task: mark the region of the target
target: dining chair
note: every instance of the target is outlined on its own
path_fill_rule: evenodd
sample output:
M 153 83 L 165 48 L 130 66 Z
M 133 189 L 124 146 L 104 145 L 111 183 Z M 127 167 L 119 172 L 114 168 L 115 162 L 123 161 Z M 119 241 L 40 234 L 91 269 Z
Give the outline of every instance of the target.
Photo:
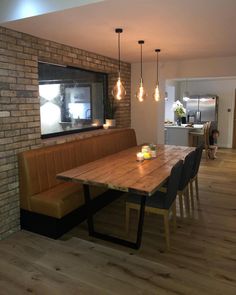
M 199 199 L 199 195 L 198 178 L 198 173 L 202 157 L 203 146 L 198 146 L 195 151 L 195 159 L 194 166 L 192 171 L 190 180 L 189 184 L 190 188 L 191 204 L 193 209 L 194 209 L 194 200 L 193 187 L 193 183 L 195 183 L 196 197 L 198 201 Z
M 184 216 L 183 200 L 184 198 L 184 202 L 187 215 L 188 217 L 190 214 L 189 194 L 189 185 L 192 173 L 194 166 L 195 161 L 196 153 L 195 151 L 191 151 L 185 158 L 181 176 L 177 194 L 179 198 L 180 208 L 180 215 L 182 220 Z
M 176 230 L 176 197 L 179 185 L 181 175 L 183 166 L 183 162 L 184 161 L 180 160 L 172 167 L 171 172 L 169 178 L 167 190 L 165 193 L 160 191 L 158 191 L 153 195 L 147 198 L 146 200 L 145 213 L 152 213 L 162 215 L 164 219 L 165 236 L 167 249 L 171 248 L 170 247 L 169 219 L 170 213 L 171 211 L 173 215 L 174 231 Z M 126 230 L 128 234 L 129 229 L 130 209 L 139 210 L 140 208 L 141 196 L 134 194 L 129 194 L 126 203 Z
M 179 201 L 180 215 L 181 219 L 185 218 L 184 217 L 184 206 L 185 204 L 186 214 L 188 217 L 190 214 L 190 204 L 189 200 L 191 195 L 189 195 L 189 185 L 194 165 L 195 161 L 196 153 L 195 151 L 192 151 L 185 157 L 182 171 L 178 189 L 177 193 Z M 165 192 L 166 192 L 168 184 L 168 180 L 160 189 L 160 191 Z M 192 204 L 192 200 L 191 198 L 191 202 Z

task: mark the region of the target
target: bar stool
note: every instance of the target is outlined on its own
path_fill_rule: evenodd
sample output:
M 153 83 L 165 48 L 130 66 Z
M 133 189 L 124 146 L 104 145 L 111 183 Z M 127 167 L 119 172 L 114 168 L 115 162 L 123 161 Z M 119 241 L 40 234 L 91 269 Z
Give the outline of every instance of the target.
M 206 160 L 210 159 L 209 158 L 209 151 L 211 150 L 209 140 L 210 131 L 211 123 L 210 121 L 204 124 L 204 145 Z
M 197 131 L 190 131 L 189 134 L 189 145 L 190 147 L 197 146 L 194 143 L 196 140 L 198 143 L 199 139 L 203 141 L 204 139 L 204 127 L 203 130 L 199 131 L 201 132 Z

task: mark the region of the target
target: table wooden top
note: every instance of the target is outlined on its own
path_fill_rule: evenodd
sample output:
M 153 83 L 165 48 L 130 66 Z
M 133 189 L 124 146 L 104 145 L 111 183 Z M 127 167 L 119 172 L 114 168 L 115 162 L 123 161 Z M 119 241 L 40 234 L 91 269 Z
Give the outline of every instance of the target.
M 180 159 L 184 159 L 186 155 L 195 148 L 188 147 L 165 145 L 158 145 L 157 153 L 157 157 L 141 162 L 136 162 L 136 153 L 141 150 L 141 146 L 136 146 L 108 156 L 61 173 L 57 175 L 58 179 L 92 185 L 101 186 L 126 192 L 134 192 L 141 195 L 151 196 L 166 180 L 170 174 L 171 169 L 175 163 L 177 163 Z

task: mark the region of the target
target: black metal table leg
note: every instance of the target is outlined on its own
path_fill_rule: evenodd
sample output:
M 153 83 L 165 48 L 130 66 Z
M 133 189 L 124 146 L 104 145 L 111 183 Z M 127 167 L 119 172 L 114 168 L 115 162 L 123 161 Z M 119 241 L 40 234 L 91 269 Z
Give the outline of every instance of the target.
M 136 245 L 138 250 L 140 248 L 142 239 L 143 226 L 144 220 L 145 210 L 146 196 L 142 196 L 141 199 L 141 203 L 139 219 L 138 225 L 137 236 Z
M 85 203 L 87 211 L 87 219 L 89 234 L 91 236 L 93 236 L 94 232 L 93 212 L 93 208 L 91 199 L 90 194 L 89 185 L 83 185 L 85 201 Z
M 146 196 L 141 196 L 141 202 L 139 218 L 136 242 L 132 242 L 127 240 L 122 239 L 109 235 L 98 232 L 94 230 L 94 222 L 93 217 L 94 213 L 93 206 L 93 201 L 92 201 L 90 196 L 89 185 L 83 185 L 84 189 L 85 203 L 87 210 L 87 218 L 89 235 L 102 240 L 113 242 L 113 243 L 132 248 L 133 249 L 139 249 L 141 245 L 143 228 L 145 210 Z

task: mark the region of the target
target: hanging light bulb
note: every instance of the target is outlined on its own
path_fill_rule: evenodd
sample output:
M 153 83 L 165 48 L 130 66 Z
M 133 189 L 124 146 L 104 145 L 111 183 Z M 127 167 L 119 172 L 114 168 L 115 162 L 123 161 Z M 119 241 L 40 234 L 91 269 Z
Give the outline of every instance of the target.
M 115 99 L 120 100 L 124 98 L 126 94 L 126 91 L 121 81 L 121 79 L 119 75 L 116 83 L 114 87 L 113 86 L 112 94 Z
M 142 46 L 144 43 L 144 41 L 139 39 L 138 44 L 140 44 L 141 52 L 141 66 L 140 83 L 138 89 L 136 93 L 136 98 L 137 98 L 139 102 L 143 102 L 146 99 L 147 95 L 146 91 L 145 90 L 143 85 L 142 68 L 143 64 L 142 66 Z
M 120 59 L 120 35 L 123 31 L 123 29 L 119 28 L 118 28 L 114 30 L 118 35 L 118 76 L 117 81 L 114 86 L 112 92 L 113 97 L 118 100 L 120 100 L 124 98 L 126 94 L 126 91 L 121 81 L 121 77 L 120 72 L 121 72 Z
M 168 101 L 168 92 L 166 90 L 165 95 L 165 101 Z
M 185 91 L 183 97 L 183 101 L 188 101 L 190 99 L 189 96 L 189 92 Z
M 147 95 L 147 94 L 143 86 L 143 80 L 141 77 L 140 82 L 140 84 L 138 90 L 136 94 L 136 96 L 140 103 L 141 102 L 142 102 L 146 99 Z
M 190 99 L 189 94 L 190 93 L 186 90 L 188 90 L 187 79 L 186 79 L 185 83 L 186 81 L 186 85 L 185 89 L 186 89 L 183 95 L 183 101 L 185 101 L 185 102 L 189 100 Z
M 157 68 L 157 80 L 156 85 L 153 96 L 154 100 L 158 102 L 160 99 L 160 93 L 159 86 L 158 71 L 158 55 L 161 50 L 159 49 L 155 49 L 155 51 L 157 54 L 157 62 L 156 60 Z
M 157 82 L 155 89 L 153 97 L 154 97 L 155 101 L 157 101 L 157 103 L 160 99 L 160 93 L 159 89 L 159 85 Z

